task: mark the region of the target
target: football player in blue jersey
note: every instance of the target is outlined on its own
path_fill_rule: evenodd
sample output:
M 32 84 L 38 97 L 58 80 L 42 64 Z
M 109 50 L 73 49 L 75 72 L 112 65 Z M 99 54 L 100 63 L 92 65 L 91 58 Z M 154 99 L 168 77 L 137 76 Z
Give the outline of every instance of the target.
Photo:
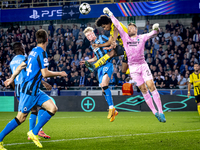
M 58 108 L 57 107 L 54 103 L 49 96 L 40 90 L 39 89 L 41 82 L 42 77 L 49 77 L 60 76 L 64 77 L 67 76 L 66 72 L 62 71 L 63 72 L 53 72 L 48 70 L 48 65 L 49 65 L 47 57 L 46 49 L 48 42 L 48 36 L 46 31 L 42 29 L 41 29 L 36 32 L 36 37 L 37 47 L 33 48 L 27 59 L 18 66 L 15 71 L 10 78 L 5 81 L 5 86 L 7 86 L 11 84 L 19 73 L 25 68 L 26 68 L 26 75 L 24 79 L 24 81 L 21 85 L 20 90 L 20 97 L 17 116 L 11 121 L 10 121 L 4 129 L 0 134 L 0 140 L 2 148 L 3 149 L 3 142 L 4 137 L 19 125 L 23 122 L 24 122 L 28 114 L 33 106 L 38 105 L 36 106 L 41 106 L 46 110 L 42 115 L 35 127 L 30 131 L 27 134 L 33 141 L 38 147 L 42 148 L 42 145 L 39 140 L 37 135 L 38 135 L 39 130 L 45 125 L 56 112 Z
M 13 74 L 16 69 L 26 58 L 24 55 L 25 55 L 25 50 L 24 45 L 19 42 L 17 42 L 13 45 L 13 49 L 16 55 L 12 60 L 10 64 L 10 67 Z M 41 116 L 44 112 L 45 110 L 46 109 L 35 106 L 31 109 L 31 114 L 29 120 L 29 130 L 32 130 L 35 126 L 37 117 L 37 115 L 39 120 Z M 20 92 L 20 85 L 21 85 L 23 81 L 25 76 L 26 76 L 26 71 L 24 68 L 16 78 L 14 81 L 14 83 L 13 87 L 15 90 L 15 95 L 18 100 L 19 100 Z M 47 139 L 52 138 L 48 135 L 46 135 L 42 129 L 42 127 L 38 133 L 39 136 L 44 138 Z M 43 85 L 47 90 L 51 90 L 52 86 L 42 80 L 41 82 Z M 32 140 L 29 138 L 28 136 L 28 140 Z
M 111 122 L 115 120 L 115 117 L 118 113 L 114 106 L 111 92 L 108 86 L 109 84 L 110 79 L 113 72 L 113 66 L 111 58 L 108 62 L 107 60 L 106 63 L 98 68 L 97 67 L 98 75 L 99 82 L 106 100 L 109 106 L 109 110 L 107 118 L 110 119 L 110 123 Z M 87 27 L 84 31 L 84 33 L 87 39 L 94 44 L 102 44 L 108 41 L 108 37 L 104 36 L 105 35 L 101 35 L 97 37 L 96 37 L 94 32 L 93 31 L 94 29 L 90 27 Z M 100 59 L 109 51 L 103 49 L 103 47 L 99 48 L 93 48 L 92 46 L 93 51 L 95 55 L 95 57 L 91 59 L 87 60 L 90 63 L 94 62 Z M 82 64 L 83 64 L 86 62 L 84 61 L 79 62 Z

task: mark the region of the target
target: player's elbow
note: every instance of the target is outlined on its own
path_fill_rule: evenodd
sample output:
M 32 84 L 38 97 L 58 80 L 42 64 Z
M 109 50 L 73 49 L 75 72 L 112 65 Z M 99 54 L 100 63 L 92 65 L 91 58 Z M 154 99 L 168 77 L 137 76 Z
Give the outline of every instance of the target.
M 42 75 L 44 78 L 48 77 L 48 73 L 44 72 L 43 71 Z
M 44 73 L 42 75 L 45 79 L 47 76 L 48 78 L 47 73 Z

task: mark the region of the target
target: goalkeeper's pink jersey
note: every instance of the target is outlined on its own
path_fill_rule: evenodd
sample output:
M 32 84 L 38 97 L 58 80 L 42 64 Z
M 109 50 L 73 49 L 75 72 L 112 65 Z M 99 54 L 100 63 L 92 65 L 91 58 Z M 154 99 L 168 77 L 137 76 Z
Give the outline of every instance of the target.
M 145 61 L 144 52 L 145 42 L 154 35 L 157 34 L 157 31 L 153 30 L 152 32 L 145 34 L 141 35 L 137 35 L 139 36 L 133 38 L 129 37 L 129 35 L 125 32 L 124 31 L 119 22 L 114 16 L 111 16 L 111 19 L 113 23 L 118 30 L 120 34 L 121 38 L 123 42 L 124 48 L 125 49 L 128 60 L 128 64 L 130 65 L 135 64 L 142 64 L 146 63 Z

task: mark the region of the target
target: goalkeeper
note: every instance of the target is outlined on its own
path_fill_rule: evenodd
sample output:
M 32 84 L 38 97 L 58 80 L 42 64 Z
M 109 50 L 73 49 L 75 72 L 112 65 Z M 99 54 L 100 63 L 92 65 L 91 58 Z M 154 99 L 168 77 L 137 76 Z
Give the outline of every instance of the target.
M 167 122 L 163 113 L 161 101 L 160 96 L 155 86 L 151 72 L 148 65 L 145 60 L 144 53 L 144 47 L 147 40 L 153 36 L 153 35 L 158 34 L 159 30 L 159 24 L 155 24 L 153 25 L 153 29 L 154 30 L 149 33 L 141 35 L 137 35 L 137 26 L 133 23 L 129 23 L 128 26 L 128 33 L 124 32 L 124 31 L 119 21 L 115 18 L 113 14 L 108 8 L 104 8 L 103 13 L 109 15 L 112 21 L 112 22 L 118 30 L 120 34 L 128 60 L 128 63 L 130 71 L 131 78 L 136 82 L 136 84 L 139 88 L 140 89 L 147 104 L 157 119 L 161 122 Z M 155 103 L 158 109 L 158 112 L 155 108 L 150 93 L 149 95 L 148 88 L 150 91 L 153 97 Z M 148 86 L 147 90 L 146 84 Z

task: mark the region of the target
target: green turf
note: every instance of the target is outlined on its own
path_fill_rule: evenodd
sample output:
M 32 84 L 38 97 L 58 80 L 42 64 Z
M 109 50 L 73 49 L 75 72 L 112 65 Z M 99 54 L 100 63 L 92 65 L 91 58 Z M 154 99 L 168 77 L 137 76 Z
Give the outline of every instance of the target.
M 42 139 L 41 140 L 44 150 L 84 150 L 138 150 L 172 150 L 181 150 L 185 149 L 192 150 L 200 149 L 200 120 L 197 112 L 169 112 L 165 113 L 167 121 L 166 123 L 160 123 L 151 112 L 142 112 L 138 113 L 128 112 L 120 112 L 115 121 L 111 123 L 107 118 L 107 112 L 92 112 L 88 113 L 84 112 L 58 112 L 45 126 L 43 129 L 52 138 L 48 140 Z M 28 130 L 28 119 L 21 125 L 7 136 L 4 140 L 5 147 L 9 150 L 15 150 L 17 149 L 22 150 L 39 149 L 32 142 L 27 140 L 26 134 Z M 0 113 L 0 131 L 5 127 L 5 125 L 17 114 L 16 113 Z M 22 143 L 17 145 L 16 143 Z M 8 145 L 13 144 L 15 145 Z

